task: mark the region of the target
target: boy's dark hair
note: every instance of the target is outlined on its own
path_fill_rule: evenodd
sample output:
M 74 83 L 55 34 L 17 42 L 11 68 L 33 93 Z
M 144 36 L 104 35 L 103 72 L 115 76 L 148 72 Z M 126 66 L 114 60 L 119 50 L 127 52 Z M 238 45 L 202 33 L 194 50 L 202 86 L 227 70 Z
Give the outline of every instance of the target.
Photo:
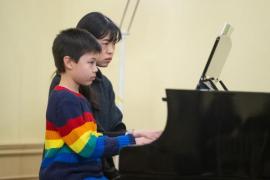
M 109 35 L 109 42 L 113 42 L 115 43 L 119 42 L 122 38 L 121 31 L 117 26 L 111 19 L 99 12 L 93 12 L 86 14 L 78 23 L 76 27 L 82 29 L 84 29 L 93 34 L 97 39 L 101 39 L 108 35 Z
M 86 53 L 100 53 L 101 51 L 101 47 L 99 43 L 97 41 L 95 37 L 85 30 L 81 29 L 71 28 L 70 29 L 64 30 L 60 32 L 54 40 L 52 49 L 54 58 L 55 65 L 57 69 L 57 73 L 61 73 L 66 71 L 65 70 L 63 59 L 66 56 L 68 56 L 77 63 L 78 62 L 80 57 Z

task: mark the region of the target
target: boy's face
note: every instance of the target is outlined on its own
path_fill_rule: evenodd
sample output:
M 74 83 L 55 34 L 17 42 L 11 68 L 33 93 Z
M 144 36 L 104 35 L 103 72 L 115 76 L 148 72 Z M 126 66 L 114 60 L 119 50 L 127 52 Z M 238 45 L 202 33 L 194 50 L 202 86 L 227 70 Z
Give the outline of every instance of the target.
M 108 35 L 101 39 L 98 39 L 98 41 L 100 44 L 102 48 L 102 52 L 100 54 L 99 58 L 97 60 L 97 66 L 102 67 L 107 67 L 111 61 L 114 53 L 115 48 L 115 44 L 114 42 L 110 42 L 109 40 L 110 38 L 110 34 L 108 34 Z
M 96 64 L 96 60 L 99 58 L 99 54 L 89 53 L 85 53 L 85 54 L 81 56 L 78 62 L 73 62 L 72 74 L 73 79 L 77 84 L 84 85 L 90 85 L 95 80 L 96 76 L 97 68 Z

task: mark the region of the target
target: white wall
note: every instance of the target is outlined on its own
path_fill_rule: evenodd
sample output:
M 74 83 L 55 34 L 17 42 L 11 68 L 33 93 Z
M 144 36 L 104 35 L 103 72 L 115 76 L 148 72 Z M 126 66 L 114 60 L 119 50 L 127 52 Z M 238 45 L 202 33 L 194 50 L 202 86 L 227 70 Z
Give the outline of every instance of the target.
M 75 27 L 77 22 L 82 16 L 91 11 L 103 11 L 107 14 L 119 14 L 124 5 L 122 1 L 115 1 L 107 2 L 106 0 L 100 1 L 50 0 L 46 1 L 34 0 L 0 0 L 0 20 L 1 24 L 0 43 L 1 55 L 0 78 L 1 78 L 0 109 L 1 118 L 0 125 L 0 144 L 42 142 L 44 137 L 45 115 L 49 83 L 55 69 L 51 52 L 52 41 L 58 32 L 64 28 Z M 111 9 L 115 4 L 116 8 Z M 116 13 L 111 12 L 116 10 Z
M 268 82 L 270 78 L 269 68 L 270 64 L 269 41 L 270 43 L 270 23 L 268 19 L 270 15 L 269 9 L 270 5 L 270 1 L 266 0 L 228 0 L 224 1 L 210 0 L 171 0 L 167 1 L 159 0 L 154 1 L 146 0 L 140 4 L 130 37 L 127 43 L 127 62 L 126 66 L 127 70 L 126 85 L 126 107 L 125 116 L 128 123 L 129 127 L 158 128 L 165 124 L 166 116 L 166 105 L 160 100 L 165 94 L 164 88 L 176 88 L 193 89 L 196 85 L 205 65 L 216 37 L 220 32 L 225 22 L 229 22 L 234 26 L 234 30 L 232 34 L 232 49 L 220 78 L 224 81 L 230 90 L 257 91 L 270 91 L 270 85 Z
M 141 0 L 130 34 L 126 41 L 126 62 L 125 103 L 124 120 L 129 128 L 159 129 L 163 128 L 166 122 L 166 104 L 160 100 L 165 94 L 165 88 L 176 88 L 193 89 L 196 85 L 207 59 L 215 39 L 226 21 L 235 26 L 232 35 L 232 50 L 224 67 L 221 78 L 231 90 L 257 91 L 270 91 L 270 85 L 268 81 L 270 75 L 268 71 L 270 54 L 269 52 L 270 32 L 269 12 L 270 0 L 203 0 Z M 0 112 L 1 116 L 0 125 L 0 144 L 42 142 L 44 137 L 45 115 L 49 82 L 54 69 L 51 51 L 51 44 L 56 34 L 62 29 L 75 26 L 76 22 L 86 13 L 92 11 L 101 11 L 119 24 L 126 0 L 90 0 L 86 1 L 70 0 L 50 0 L 46 1 L 36 0 L 0 0 L 0 20 L 1 24 L 0 43 L 1 56 L 0 77 L 1 86 L 0 101 Z M 116 91 L 118 82 L 118 52 L 109 68 L 103 71 L 111 78 Z

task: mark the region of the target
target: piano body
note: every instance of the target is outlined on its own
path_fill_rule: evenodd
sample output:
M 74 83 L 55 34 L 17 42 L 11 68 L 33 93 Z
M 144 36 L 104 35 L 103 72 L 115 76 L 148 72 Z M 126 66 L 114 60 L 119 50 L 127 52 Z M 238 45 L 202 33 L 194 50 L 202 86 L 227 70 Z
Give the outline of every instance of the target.
M 134 146 L 123 148 L 120 153 L 119 161 L 120 179 L 123 180 L 212 180 L 247 180 L 251 179 L 257 180 L 270 179 L 270 93 L 246 92 L 210 91 L 186 90 L 182 90 L 166 89 L 167 117 L 167 123 L 163 133 L 160 138 L 150 144 L 142 146 Z

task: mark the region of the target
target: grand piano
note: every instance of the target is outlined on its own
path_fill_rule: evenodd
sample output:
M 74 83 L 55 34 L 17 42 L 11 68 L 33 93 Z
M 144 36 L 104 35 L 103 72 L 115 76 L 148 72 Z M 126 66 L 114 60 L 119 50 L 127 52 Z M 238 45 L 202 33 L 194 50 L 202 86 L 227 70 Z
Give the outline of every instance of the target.
M 120 152 L 119 160 L 120 180 L 266 180 L 270 180 L 270 93 L 256 92 L 246 92 L 228 91 L 224 88 L 225 91 L 218 91 L 213 78 L 205 78 L 214 54 L 213 49 L 207 63 L 206 68 L 200 80 L 196 90 L 188 90 L 166 89 L 166 97 L 164 98 L 167 104 L 167 121 L 166 126 L 161 136 L 157 140 L 150 144 L 141 146 L 132 146 L 123 148 Z M 215 41 L 214 49 L 218 47 L 219 42 Z M 218 41 L 223 38 L 219 37 Z
M 168 110 L 168 117 L 166 126 L 163 133 L 159 139 L 148 145 L 123 148 L 120 153 L 119 166 L 121 176 L 120 180 L 192 180 L 210 180 L 257 179 L 270 179 L 270 93 L 211 91 L 185 90 L 180 90 L 166 89 L 166 98 Z

